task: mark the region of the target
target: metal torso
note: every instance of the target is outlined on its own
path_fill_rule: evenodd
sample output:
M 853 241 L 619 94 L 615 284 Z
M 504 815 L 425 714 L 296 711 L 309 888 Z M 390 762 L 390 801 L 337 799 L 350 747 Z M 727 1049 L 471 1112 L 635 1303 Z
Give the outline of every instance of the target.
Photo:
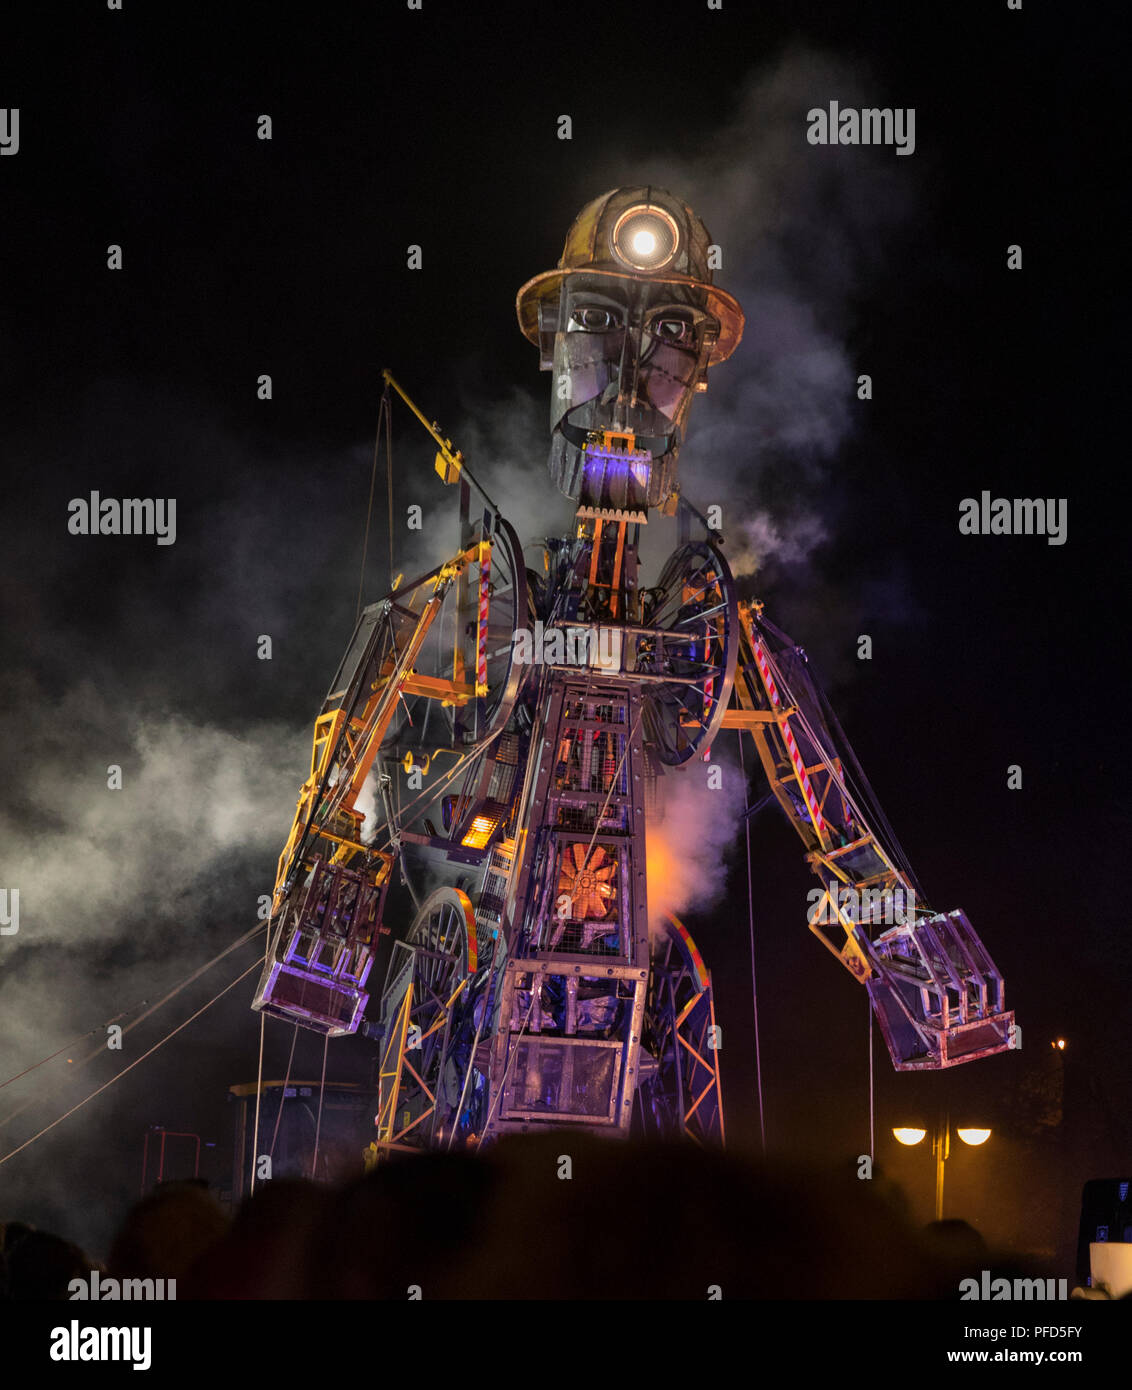
M 626 634 L 616 620 L 637 618 L 636 524 L 597 517 L 579 522 L 579 543 L 563 556 L 548 607 L 555 619 L 542 632 L 545 677 L 538 681 L 537 716 L 530 745 L 531 791 L 518 826 L 519 859 L 505 918 L 509 946 L 500 988 L 499 1021 L 490 1054 L 491 1112 L 486 1135 L 552 1122 L 628 1129 L 632 1116 L 650 964 L 645 849 L 645 762 L 641 682 L 620 669 Z

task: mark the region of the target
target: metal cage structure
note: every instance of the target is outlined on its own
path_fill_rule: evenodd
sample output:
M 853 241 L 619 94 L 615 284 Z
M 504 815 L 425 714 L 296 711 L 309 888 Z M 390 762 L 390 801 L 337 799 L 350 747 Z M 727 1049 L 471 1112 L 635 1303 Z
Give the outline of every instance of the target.
M 801 650 L 768 619 L 757 599 L 741 599 L 717 533 L 675 483 L 676 459 L 692 394 L 707 388 L 707 365 L 730 354 L 743 331 L 740 306 L 711 284 L 706 230 L 687 206 L 660 190 L 622 190 L 592 203 L 572 230 L 560 268 L 529 281 L 518 298 L 520 324 L 569 395 L 552 406 L 551 478 L 576 506 L 571 532 L 542 540 L 542 569 L 527 569 L 518 536 L 459 453 L 386 371 L 386 387 L 400 396 L 437 445 L 436 473 L 459 494 L 458 528 L 447 559 L 364 610 L 314 726 L 311 766 L 275 876 L 269 953 L 253 1007 L 329 1036 L 364 1032 L 379 1049 L 375 1135 L 365 1154 L 370 1164 L 395 1151 L 476 1146 L 508 1133 L 577 1128 L 722 1144 L 725 1134 L 712 977 L 683 923 L 673 917 L 650 926 L 645 830 L 658 778 L 691 778 L 724 732 L 751 739 L 771 795 L 799 836 L 820 888 L 806 925 L 866 989 L 897 1070 L 940 1070 L 1018 1045 L 1001 975 L 964 914 L 930 908 Z M 675 524 L 675 543 L 652 583 L 640 572 L 641 527 Z M 399 879 L 414 907 L 389 914 L 390 885 Z M 664 266 L 640 248 L 664 225 Z M 376 1010 L 369 999 L 379 948 L 385 973 Z

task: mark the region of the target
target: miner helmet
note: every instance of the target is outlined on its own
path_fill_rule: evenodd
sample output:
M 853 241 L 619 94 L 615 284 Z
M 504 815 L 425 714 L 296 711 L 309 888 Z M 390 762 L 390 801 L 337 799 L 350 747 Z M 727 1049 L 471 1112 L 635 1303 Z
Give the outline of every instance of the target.
M 521 332 L 538 347 L 545 366 L 550 364 L 553 335 L 557 330 L 559 296 L 563 280 L 574 273 L 685 286 L 704 294 L 704 307 L 719 324 L 704 366 L 728 359 L 742 338 L 744 314 L 734 297 L 713 285 L 709 262 L 710 234 L 689 206 L 665 190 L 645 185 L 613 189 L 585 205 L 572 224 L 557 268 L 538 275 L 522 286 L 515 301 Z

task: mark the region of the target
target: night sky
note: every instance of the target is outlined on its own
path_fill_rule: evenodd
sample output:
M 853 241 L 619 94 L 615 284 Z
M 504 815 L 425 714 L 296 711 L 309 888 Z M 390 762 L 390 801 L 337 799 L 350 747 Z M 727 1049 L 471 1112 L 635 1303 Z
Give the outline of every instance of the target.
M 1117 425 L 1123 333 L 1116 187 L 1124 176 L 1107 123 L 1119 65 L 1112 4 L 1078 18 L 1039 4 L 965 6 L 687 3 L 383 3 L 316 10 L 251 3 L 144 6 L 126 0 L 122 13 L 80 5 L 5 16 L 0 100 L 20 113 L 18 154 L 0 158 L 0 460 L 3 464 L 0 887 L 19 890 L 19 933 L 0 938 L 0 1081 L 173 986 L 255 923 L 307 769 L 310 726 L 353 627 L 383 365 L 460 446 L 526 542 L 556 531 L 571 514 L 545 473 L 549 381 L 514 321 L 515 290 L 556 261 L 578 208 L 617 184 L 654 183 L 691 202 L 725 253 L 717 279 L 747 310 L 746 338 L 694 405 L 678 477 L 698 506 L 719 502 L 743 589 L 805 648 L 934 907 L 965 909 L 1004 976 L 1024 1049 L 939 1075 L 897 1075 L 875 1036 L 877 1158 L 926 1221 L 933 1189 L 927 1152 L 893 1152 L 892 1125 L 944 1108 L 994 1128 L 991 1142 L 951 1162 L 947 1214 L 967 1216 L 992 1241 L 1053 1257 L 1073 1244 L 1081 1183 L 1131 1170 L 1128 926 L 1122 911 L 1130 819 L 1116 786 L 1129 754 L 1124 724 L 1126 428 Z M 870 1148 L 866 994 L 806 930 L 803 847 L 774 808 L 751 822 L 766 1141 L 777 1157 L 845 1167 Z M 255 972 L 163 1049 L 0 1169 L 1 1210 L 102 1250 L 140 1184 L 146 1126 L 201 1133 L 218 1183 L 231 1172 L 229 1086 L 256 1077 Z M 729 1142 L 759 1148 L 743 848 L 732 818 L 702 827 L 705 892 L 684 914 L 715 976 Z M 79 1072 L 89 1039 L 0 1093 L 1 1158 L 190 1016 L 255 960 L 256 944 L 242 948 Z M 455 498 L 435 477 L 424 432 L 394 408 L 395 568 L 453 547 Z M 916 109 L 915 150 L 808 145 L 806 111 L 830 104 Z M 177 499 L 176 540 L 68 534 L 68 502 L 90 494 Z M 960 535 L 959 503 L 981 494 L 1067 499 L 1067 538 Z M 388 588 L 388 525 L 379 473 L 364 598 Z M 374 1045 L 356 1038 L 330 1045 L 331 1078 L 365 1080 Z M 291 1030 L 269 1023 L 265 1076 L 283 1074 Z M 295 1071 L 318 1076 L 320 1039 L 301 1035 Z M 410 502 L 426 509 L 422 538 L 403 529 Z M 272 635 L 273 660 L 256 659 L 258 635 Z

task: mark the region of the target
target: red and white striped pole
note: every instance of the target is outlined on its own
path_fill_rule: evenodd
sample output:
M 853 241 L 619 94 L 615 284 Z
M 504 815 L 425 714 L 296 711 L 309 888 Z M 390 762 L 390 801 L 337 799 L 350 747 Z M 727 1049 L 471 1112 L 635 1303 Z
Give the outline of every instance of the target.
M 487 668 L 488 619 L 489 607 L 489 590 L 491 566 L 491 545 L 489 541 L 482 541 L 479 548 L 480 575 L 479 582 L 479 599 L 477 633 L 477 666 L 476 693 L 477 697 L 485 697 L 488 693 Z
M 787 719 L 781 718 L 779 723 L 786 748 L 801 788 L 814 826 L 820 837 L 826 838 L 828 832 L 809 778 L 801 758 Z M 781 701 L 766 654 L 760 641 L 756 638 L 753 643 L 754 654 L 762 680 L 774 708 L 781 708 Z

